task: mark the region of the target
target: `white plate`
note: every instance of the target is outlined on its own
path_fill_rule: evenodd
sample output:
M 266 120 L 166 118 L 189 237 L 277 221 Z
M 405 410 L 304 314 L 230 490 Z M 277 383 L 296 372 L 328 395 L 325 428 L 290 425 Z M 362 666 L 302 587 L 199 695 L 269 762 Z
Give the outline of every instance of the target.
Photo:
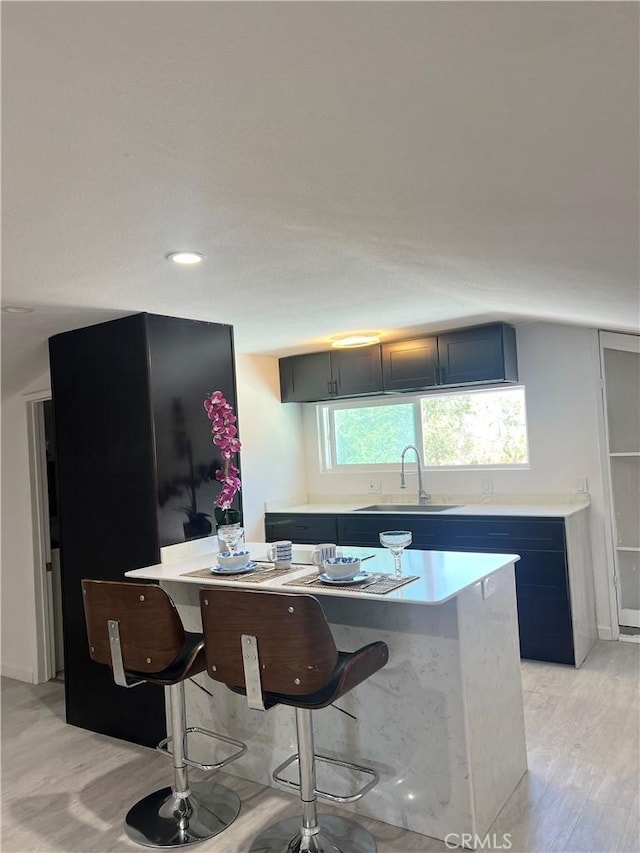
M 361 572 L 349 579 L 339 579 L 333 578 L 326 574 L 320 574 L 318 579 L 322 582 L 331 585 L 348 585 L 357 584 L 369 579 L 371 576 L 369 572 Z
M 226 575 L 246 573 L 256 568 L 257 562 L 251 561 L 244 566 L 237 568 L 230 569 L 221 567 L 218 565 L 211 568 L 210 571 L 215 574 Z

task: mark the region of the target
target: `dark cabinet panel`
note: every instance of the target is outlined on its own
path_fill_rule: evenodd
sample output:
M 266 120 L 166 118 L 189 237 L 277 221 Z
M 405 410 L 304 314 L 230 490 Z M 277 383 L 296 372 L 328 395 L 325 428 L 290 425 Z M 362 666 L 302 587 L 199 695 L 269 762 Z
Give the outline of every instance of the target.
M 363 512 L 356 515 L 341 515 L 337 516 L 338 532 L 338 544 L 367 547 L 380 547 L 379 535 L 383 530 L 396 529 L 409 530 L 412 534 L 412 548 L 431 549 L 437 549 L 443 547 L 443 527 L 439 519 L 421 517 L 414 515 L 398 515 L 388 516 L 378 513 L 368 515 Z
M 265 517 L 265 526 L 266 542 L 272 542 L 287 539 L 300 544 L 320 544 L 324 542 L 337 544 L 337 527 L 335 515 L 309 514 L 287 514 L 283 515 L 267 513 Z
M 441 519 L 447 528 L 446 538 L 448 543 L 462 549 L 473 548 L 482 551 L 509 553 L 518 553 L 522 550 L 565 550 L 564 522 L 563 518 L 537 519 L 524 518 L 482 517 L 465 517 L 449 517 Z
M 438 370 L 438 347 L 436 336 L 390 343 L 382 345 L 383 375 L 383 384 L 385 392 L 418 390 L 439 385 Z
M 380 347 L 376 345 L 352 350 L 331 351 L 331 362 L 332 380 L 334 384 L 334 397 L 345 397 L 382 393 L 382 367 Z
M 212 513 L 214 499 L 220 488 L 210 469 L 215 453 L 202 403 L 207 393 L 220 387 L 234 407 L 236 401 L 231 327 L 142 313 L 58 335 L 49 340 L 53 401 L 61 560 L 67 722 L 95 731 L 153 747 L 167 733 L 163 690 L 145 685 L 129 691 L 116 686 L 108 669 L 89 659 L 80 583 L 84 577 L 122 581 L 126 571 L 159 562 L 161 546 L 208 535 L 213 531 L 206 513 Z
M 327 399 L 332 395 L 331 352 L 321 352 L 283 358 L 279 360 L 281 395 L 281 402 L 308 402 Z
M 513 328 L 504 324 L 495 325 L 459 330 L 438 336 L 439 383 L 443 385 L 462 385 L 472 383 L 504 381 L 517 382 L 517 367 L 515 333 Z
M 575 664 L 572 623 L 569 599 L 564 596 L 554 595 L 551 589 L 539 587 L 531 587 L 517 583 L 517 598 L 521 657 L 535 660 L 571 664 Z M 524 554 L 520 562 L 516 564 L 516 580 L 518 567 L 525 558 Z
M 382 371 L 380 349 L 379 345 L 360 349 L 313 353 L 281 359 L 279 363 L 282 402 L 308 402 L 345 397 L 382 393 Z
M 155 466 L 158 495 L 158 524 L 161 547 L 212 534 L 215 524 L 212 518 L 214 502 L 221 489 L 214 472 L 222 463 L 219 453 L 213 444 L 209 422 L 202 402 L 211 391 L 220 390 L 235 409 L 236 399 L 232 331 L 230 326 L 155 315 L 147 315 L 149 343 L 149 380 L 155 442 Z
M 81 589 L 81 578 L 121 579 L 127 570 L 159 562 L 160 549 L 157 525 L 153 449 L 149 439 L 152 428 L 147 367 L 148 357 L 144 315 L 136 315 L 111 324 L 103 324 L 54 337 L 50 343 L 60 535 L 66 713 L 68 723 L 153 747 L 164 735 L 166 726 L 163 691 L 147 685 L 129 691 L 116 686 L 108 669 L 94 663 L 89 659 Z

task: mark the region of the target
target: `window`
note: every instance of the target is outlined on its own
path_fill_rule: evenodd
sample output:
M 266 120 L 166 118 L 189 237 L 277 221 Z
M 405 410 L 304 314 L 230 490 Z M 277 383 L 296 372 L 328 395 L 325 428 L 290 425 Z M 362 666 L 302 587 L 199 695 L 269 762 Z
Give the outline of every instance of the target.
M 402 402 L 390 401 L 344 402 L 319 406 L 323 438 L 325 470 L 373 466 L 398 465 L 403 448 L 409 443 L 421 447 L 425 468 L 519 467 L 529 465 L 524 387 L 519 387 L 473 390 L 412 397 Z

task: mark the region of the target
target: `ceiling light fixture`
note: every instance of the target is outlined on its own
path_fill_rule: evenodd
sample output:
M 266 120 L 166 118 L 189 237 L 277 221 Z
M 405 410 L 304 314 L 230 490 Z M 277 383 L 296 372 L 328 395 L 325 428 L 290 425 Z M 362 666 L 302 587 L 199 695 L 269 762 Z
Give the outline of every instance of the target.
M 16 314 L 21 314 L 32 313 L 35 309 L 26 307 L 21 306 L 7 305 L 2 307 L 1 311 L 5 313 Z
M 380 342 L 380 336 L 376 333 L 357 333 L 334 339 L 331 342 L 332 347 L 345 348 L 353 348 L 371 345 Z
M 202 262 L 204 258 L 203 254 L 197 252 L 185 251 L 180 251 L 178 252 L 173 252 L 166 255 L 166 258 L 179 265 L 196 265 Z

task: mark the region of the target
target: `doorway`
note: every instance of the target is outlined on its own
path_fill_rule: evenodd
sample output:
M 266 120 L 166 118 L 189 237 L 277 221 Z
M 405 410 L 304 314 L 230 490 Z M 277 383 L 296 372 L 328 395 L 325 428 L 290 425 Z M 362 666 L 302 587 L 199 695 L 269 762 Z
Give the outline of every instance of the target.
M 614 566 L 614 577 L 620 639 L 638 641 L 640 625 L 640 337 L 626 334 L 600 333 L 601 371 L 603 386 L 605 425 L 606 478 L 609 490 L 610 516 L 610 533 Z
M 53 410 L 51 396 L 38 398 L 27 402 L 28 413 L 31 474 L 34 517 L 34 548 L 37 607 L 39 617 L 38 646 L 38 682 L 56 679 L 61 681 L 64 677 L 63 624 L 62 617 L 61 569 L 56 479 L 55 440 L 53 424 Z

